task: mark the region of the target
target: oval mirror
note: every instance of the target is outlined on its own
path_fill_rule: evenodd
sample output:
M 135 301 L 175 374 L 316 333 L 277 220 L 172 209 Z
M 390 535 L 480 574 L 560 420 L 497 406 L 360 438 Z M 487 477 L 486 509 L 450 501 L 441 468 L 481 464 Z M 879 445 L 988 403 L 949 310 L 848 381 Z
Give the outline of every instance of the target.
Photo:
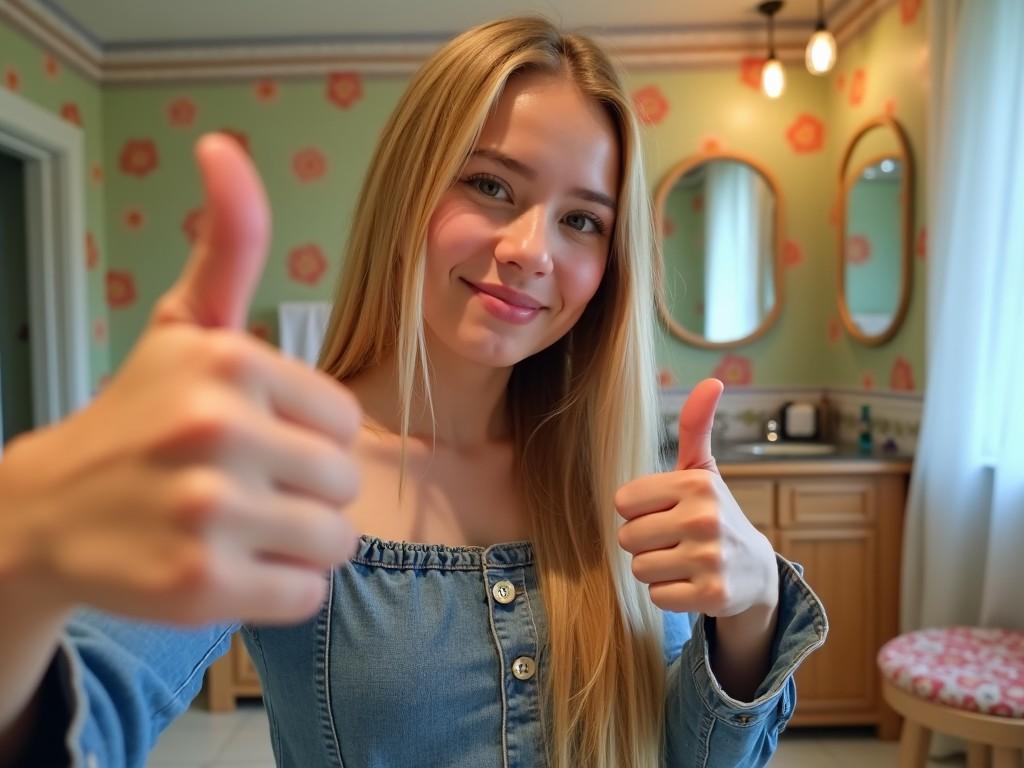
M 749 158 L 730 153 L 715 152 L 690 158 L 676 165 L 665 176 L 656 192 L 655 203 L 662 246 L 662 275 L 657 287 L 657 301 L 661 317 L 671 332 L 685 342 L 705 348 L 733 347 L 751 341 L 765 332 L 781 309 L 781 199 L 778 186 L 766 171 Z
M 879 345 L 892 338 L 900 326 L 908 308 L 912 263 L 913 189 L 914 169 L 908 140 L 901 126 L 891 118 L 887 116 L 872 119 L 856 133 L 846 150 L 840 172 L 839 227 L 839 294 L 840 314 L 847 330 L 853 337 L 868 345 Z

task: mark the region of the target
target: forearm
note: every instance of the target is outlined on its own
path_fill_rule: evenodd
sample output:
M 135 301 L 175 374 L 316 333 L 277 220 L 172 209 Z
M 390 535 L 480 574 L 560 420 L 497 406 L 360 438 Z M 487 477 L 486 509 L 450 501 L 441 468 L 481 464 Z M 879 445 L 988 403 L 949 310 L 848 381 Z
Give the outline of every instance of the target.
M 772 645 L 778 623 L 778 573 L 774 571 L 774 585 L 769 586 L 768 593 L 776 597 L 764 605 L 756 605 L 735 616 L 715 618 L 710 634 L 709 650 L 712 669 L 723 690 L 738 701 L 751 701 L 758 687 L 768 674 L 771 663 Z

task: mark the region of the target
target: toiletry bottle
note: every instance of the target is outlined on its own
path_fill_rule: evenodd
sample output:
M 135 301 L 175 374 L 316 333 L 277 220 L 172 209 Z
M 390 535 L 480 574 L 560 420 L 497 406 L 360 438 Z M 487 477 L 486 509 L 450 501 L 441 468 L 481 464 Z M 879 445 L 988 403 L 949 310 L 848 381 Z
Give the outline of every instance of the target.
M 868 455 L 872 453 L 873 449 L 872 422 L 871 424 L 870 405 L 864 404 L 861 409 L 861 415 L 858 430 L 859 434 L 858 441 L 859 452 L 864 455 Z

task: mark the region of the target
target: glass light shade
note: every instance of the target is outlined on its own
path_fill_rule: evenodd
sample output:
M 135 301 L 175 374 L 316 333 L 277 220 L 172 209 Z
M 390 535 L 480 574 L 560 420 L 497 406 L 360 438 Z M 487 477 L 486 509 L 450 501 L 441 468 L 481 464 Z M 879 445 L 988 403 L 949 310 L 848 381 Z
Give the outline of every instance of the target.
M 761 76 L 762 90 L 769 98 L 777 98 L 783 93 L 785 86 L 785 74 L 781 64 L 776 58 L 772 58 L 766 61 L 762 69 Z
M 809 72 L 816 75 L 825 74 L 833 68 L 837 55 L 837 47 L 833 35 L 826 29 L 819 29 L 812 36 L 806 48 L 806 65 Z

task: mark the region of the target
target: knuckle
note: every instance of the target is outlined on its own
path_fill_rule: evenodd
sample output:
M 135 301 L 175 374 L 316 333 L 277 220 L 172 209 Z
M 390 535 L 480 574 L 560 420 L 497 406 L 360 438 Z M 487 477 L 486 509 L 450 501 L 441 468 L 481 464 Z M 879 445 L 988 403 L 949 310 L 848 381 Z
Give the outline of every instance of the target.
M 715 496 L 715 488 L 713 479 L 710 473 L 696 472 L 687 473 L 682 479 L 683 487 L 686 492 L 694 496 L 705 498 Z
M 716 609 L 726 604 L 728 596 L 726 587 L 723 580 L 719 578 L 713 578 L 705 581 L 701 591 L 704 602 L 711 608 Z
M 699 512 L 692 516 L 688 522 L 688 528 L 692 531 L 707 537 L 716 537 L 720 534 L 721 528 L 721 519 L 717 509 L 707 509 Z
M 176 483 L 170 504 L 172 517 L 177 521 L 190 529 L 204 527 L 226 511 L 232 494 L 228 479 L 217 471 L 203 468 L 190 470 Z
M 246 339 L 237 334 L 225 331 L 211 331 L 206 344 L 206 362 L 211 372 L 220 378 L 230 381 L 238 381 L 246 379 L 251 372 L 254 356 L 251 348 Z

